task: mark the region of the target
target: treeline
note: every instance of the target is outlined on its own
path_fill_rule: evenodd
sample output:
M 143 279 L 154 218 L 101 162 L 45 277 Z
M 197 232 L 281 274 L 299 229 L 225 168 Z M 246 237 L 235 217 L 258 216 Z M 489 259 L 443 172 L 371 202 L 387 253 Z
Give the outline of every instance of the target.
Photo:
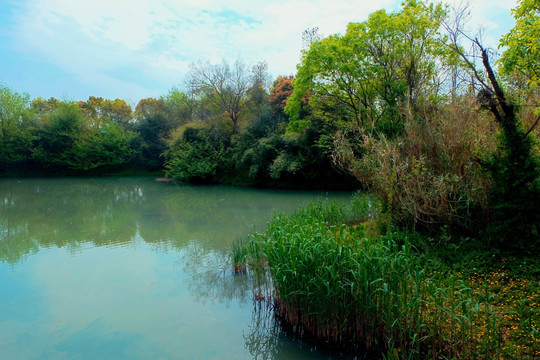
M 39 98 L 31 100 L 27 94 L 20 94 L 3 85 L 0 89 L 0 171 L 4 174 L 61 174 L 90 175 L 140 171 L 164 172 L 171 177 L 184 181 L 198 183 L 218 182 L 253 186 L 341 188 L 356 186 L 356 181 L 348 174 L 336 170 L 330 159 L 334 129 L 332 124 L 321 121 L 315 122 L 306 132 L 293 134 L 286 132 L 289 118 L 283 111 L 287 98 L 292 92 L 292 77 L 279 77 L 270 85 L 265 62 L 249 67 L 239 60 L 231 65 L 225 62 L 217 65 L 206 63 L 193 64 L 185 91 L 174 88 L 160 98 L 142 99 L 133 110 L 123 99 L 110 100 L 92 96 L 86 101 L 73 102 Z
M 511 244 L 537 244 L 540 200 L 538 145 L 540 58 L 535 48 L 538 41 L 538 5 L 534 1 L 522 0 L 514 13 L 517 26 L 500 40 L 506 51 L 495 64 L 491 52 L 463 31 L 467 11 L 410 0 L 397 12 L 376 11 L 363 23 L 349 23 L 345 33 L 322 38 L 315 28 L 304 33 L 305 47 L 296 76 L 278 77 L 270 86 L 266 62 L 248 66 L 242 62 L 214 64 L 200 62 L 192 65 L 183 91 L 175 88 L 161 98 L 140 100 L 134 111 L 122 100 L 109 100 L 93 97 L 78 103 L 39 98 L 31 101 L 27 95 L 15 93 L 5 86 L 0 89 L 0 167 L 4 172 L 29 171 L 84 174 L 109 173 L 125 169 L 162 170 L 172 178 L 190 182 L 207 183 L 216 182 L 258 186 L 293 186 L 302 187 L 367 186 L 378 196 L 383 207 L 382 217 L 389 224 L 436 232 L 443 228 L 463 233 L 490 234 L 488 238 L 517 240 Z

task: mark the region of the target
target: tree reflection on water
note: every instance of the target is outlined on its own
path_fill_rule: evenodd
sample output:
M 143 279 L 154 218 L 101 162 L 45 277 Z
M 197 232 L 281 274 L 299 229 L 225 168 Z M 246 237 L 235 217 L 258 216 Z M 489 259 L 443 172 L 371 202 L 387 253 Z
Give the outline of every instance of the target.
M 312 192 L 294 192 L 239 188 L 220 186 L 181 186 L 154 182 L 152 178 L 48 178 L 44 179 L 0 179 L 0 261 L 15 264 L 28 255 L 37 252 L 41 248 L 56 246 L 76 250 L 86 243 L 98 246 L 113 246 L 130 243 L 137 233 L 148 243 L 154 244 L 164 250 L 181 249 L 194 240 L 206 242 L 215 250 L 228 250 L 233 241 L 252 232 L 254 227 L 262 228 L 273 212 L 289 211 L 308 201 L 317 199 L 319 194 Z
M 71 254 L 99 247 L 100 260 L 105 264 L 110 260 L 102 255 L 110 253 L 106 247 L 123 248 L 114 255 L 129 256 L 133 263 L 120 261 L 112 256 L 110 261 L 120 263 L 127 269 L 138 268 L 142 259 L 156 260 L 144 271 L 151 272 L 161 266 L 159 259 L 177 258 L 183 271 L 164 270 L 164 274 L 172 274 L 174 285 L 160 296 L 169 299 L 174 291 L 187 287 L 190 296 L 198 303 L 224 305 L 226 309 L 246 309 L 244 320 L 233 322 L 234 326 L 245 326 L 243 334 L 246 351 L 255 359 L 310 358 L 319 357 L 310 346 L 289 336 L 274 317 L 268 298 L 272 287 L 268 277 L 257 277 L 249 270 L 238 274 L 234 273 L 230 250 L 234 240 L 247 236 L 255 227 L 262 228 L 274 211 L 281 212 L 294 209 L 304 202 L 318 199 L 315 193 L 286 192 L 220 187 L 196 187 L 157 183 L 149 178 L 83 178 L 50 178 L 46 179 L 0 179 L 0 262 L 14 266 L 46 248 L 65 248 Z M 93 272 L 81 266 L 73 275 L 71 294 L 77 292 L 82 281 L 76 276 Z M 139 246 L 145 248 L 137 253 L 141 258 L 135 258 L 128 250 Z M 155 292 L 136 292 L 149 302 Z M 141 278 L 135 278 L 133 284 L 141 284 Z M 51 274 L 50 280 L 56 282 L 56 274 Z M 229 316 L 229 311 L 222 313 L 215 311 L 222 316 Z M 100 274 L 106 282 L 109 274 Z M 67 261 L 79 267 L 77 261 Z

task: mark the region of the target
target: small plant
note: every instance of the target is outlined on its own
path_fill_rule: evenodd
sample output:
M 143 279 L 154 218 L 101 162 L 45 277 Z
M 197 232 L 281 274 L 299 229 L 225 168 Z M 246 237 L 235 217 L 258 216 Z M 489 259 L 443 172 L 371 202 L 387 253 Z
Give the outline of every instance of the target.
M 244 240 L 241 239 L 232 243 L 232 256 L 233 270 L 235 274 L 243 273 L 246 271 L 247 259 L 247 251 Z

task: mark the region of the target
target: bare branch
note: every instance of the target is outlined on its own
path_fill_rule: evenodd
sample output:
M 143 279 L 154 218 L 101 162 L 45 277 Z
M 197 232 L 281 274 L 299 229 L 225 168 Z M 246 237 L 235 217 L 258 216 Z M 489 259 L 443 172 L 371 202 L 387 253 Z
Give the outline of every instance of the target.
M 536 119 L 534 123 L 530 128 L 524 135 L 523 138 L 526 138 L 533 130 L 537 125 L 539 123 L 540 119 L 540 114 Z

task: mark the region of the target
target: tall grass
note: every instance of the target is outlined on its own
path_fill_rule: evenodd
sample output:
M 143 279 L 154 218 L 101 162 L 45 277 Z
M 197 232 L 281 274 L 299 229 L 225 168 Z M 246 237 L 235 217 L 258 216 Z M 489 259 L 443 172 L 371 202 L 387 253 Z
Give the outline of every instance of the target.
M 303 208 L 291 215 L 276 215 L 268 225 L 266 233 L 256 233 L 248 239 L 248 266 L 254 268 L 256 273 L 272 277 L 260 283 L 272 288 L 257 289 L 258 298 L 271 298 L 275 315 L 289 328 L 298 335 L 329 346 L 358 353 L 368 353 L 389 358 L 491 358 L 499 354 L 502 340 L 499 314 L 490 303 L 489 292 L 484 295 L 471 289 L 466 282 L 446 273 L 427 273 L 423 266 L 426 260 L 415 250 L 406 236 L 400 233 L 391 233 L 380 236 L 365 236 L 371 222 L 352 223 L 355 209 L 364 209 L 360 219 L 367 220 L 374 214 L 367 210 L 374 206 L 352 206 L 348 208 L 334 204 L 317 203 Z
M 324 208 L 313 206 L 298 212 L 290 217 L 282 215 L 275 216 L 265 234 L 256 234 L 250 241 L 262 243 L 273 282 L 275 312 L 283 322 L 292 326 L 296 333 L 342 348 L 370 350 L 385 350 L 396 347 L 410 351 L 419 347 L 420 339 L 416 331 L 420 326 L 421 302 L 418 283 L 422 273 L 415 267 L 409 244 L 399 245 L 392 235 L 373 240 L 365 239 L 365 226 L 334 225 L 335 221 L 344 213 L 334 205 Z

